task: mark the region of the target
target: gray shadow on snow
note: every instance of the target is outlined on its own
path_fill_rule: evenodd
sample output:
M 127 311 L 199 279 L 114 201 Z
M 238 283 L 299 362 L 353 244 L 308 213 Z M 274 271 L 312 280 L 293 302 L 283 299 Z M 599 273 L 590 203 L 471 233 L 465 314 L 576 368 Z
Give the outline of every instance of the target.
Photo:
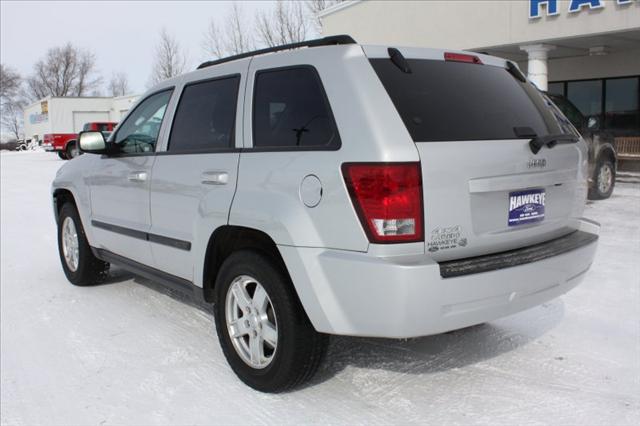
M 564 303 L 559 299 L 503 319 L 443 334 L 404 340 L 331 336 L 328 350 L 324 360 L 317 374 L 305 387 L 313 386 L 330 379 L 348 367 L 373 370 L 383 370 L 412 375 L 425 375 L 460 368 L 482 362 L 519 348 L 535 340 L 555 327 L 564 318 Z
M 560 298 L 537 307 L 496 321 L 437 335 L 402 340 L 394 339 L 348 337 L 342 336 L 330 336 L 327 352 L 316 375 L 308 382 L 294 391 L 314 386 L 331 379 L 347 368 L 352 367 L 362 369 L 391 371 L 403 374 L 427 376 L 431 374 L 464 367 L 485 361 L 517 349 L 537 339 L 557 326 L 564 316 L 564 304 Z M 213 305 L 196 300 L 187 294 L 172 290 L 153 281 L 131 274 L 124 270 L 116 267 L 111 269 L 106 284 L 122 282 L 131 278 L 136 283 L 164 294 L 174 299 L 211 314 Z

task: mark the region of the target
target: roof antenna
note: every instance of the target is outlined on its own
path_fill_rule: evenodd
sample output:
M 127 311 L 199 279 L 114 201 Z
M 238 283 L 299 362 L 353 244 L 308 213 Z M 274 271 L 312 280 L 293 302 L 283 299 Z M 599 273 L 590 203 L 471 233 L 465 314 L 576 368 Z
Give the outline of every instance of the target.
M 388 49 L 388 53 L 392 62 L 404 73 L 410 73 L 412 72 L 407 61 L 400 51 L 396 48 L 390 47 Z

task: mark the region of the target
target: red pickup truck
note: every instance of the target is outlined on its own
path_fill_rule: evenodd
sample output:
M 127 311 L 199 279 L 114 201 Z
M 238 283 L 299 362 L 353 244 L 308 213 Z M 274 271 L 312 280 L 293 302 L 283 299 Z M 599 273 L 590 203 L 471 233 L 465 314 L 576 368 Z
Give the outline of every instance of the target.
M 77 141 L 77 133 L 52 133 L 43 135 L 43 146 L 47 151 L 56 152 L 61 159 L 71 159 L 77 156 L 79 152 L 76 141 Z M 102 131 L 106 140 L 118 123 L 113 122 L 91 122 L 85 124 L 83 127 L 83 131 Z

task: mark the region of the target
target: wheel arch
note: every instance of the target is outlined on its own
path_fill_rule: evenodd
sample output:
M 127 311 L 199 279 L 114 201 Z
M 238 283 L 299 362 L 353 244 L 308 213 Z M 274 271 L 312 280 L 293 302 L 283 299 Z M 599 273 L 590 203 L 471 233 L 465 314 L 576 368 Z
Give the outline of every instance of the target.
M 75 144 L 77 143 L 77 139 L 70 139 L 65 142 L 64 148 L 65 152 L 68 148 L 70 144 Z
M 69 189 L 63 188 L 58 188 L 53 191 L 53 199 L 54 215 L 56 223 L 58 223 L 59 219 L 60 212 L 63 206 L 66 202 L 70 202 L 77 208 L 77 204 L 75 198 L 73 194 Z
M 215 286 L 215 282 L 220 268 L 225 259 L 234 252 L 241 250 L 254 250 L 266 256 L 275 262 L 283 271 L 289 275 L 285 262 L 274 240 L 266 233 L 257 229 L 231 225 L 225 225 L 216 229 L 209 238 L 204 258 L 202 278 L 203 295 L 207 302 L 215 302 L 214 290 Z
M 614 170 L 617 170 L 617 156 L 615 150 L 613 146 L 609 144 L 604 144 L 606 145 L 601 146 L 598 151 L 596 157 L 596 165 L 600 160 L 601 158 L 605 158 L 610 160 L 614 166 Z

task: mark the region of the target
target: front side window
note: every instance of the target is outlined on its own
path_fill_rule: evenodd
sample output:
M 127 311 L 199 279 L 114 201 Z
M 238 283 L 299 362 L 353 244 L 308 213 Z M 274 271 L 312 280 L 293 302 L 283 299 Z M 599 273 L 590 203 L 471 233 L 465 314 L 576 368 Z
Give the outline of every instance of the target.
M 320 148 L 336 148 L 340 146 L 339 135 L 320 80 L 315 70 L 311 66 L 285 69 L 264 71 L 257 73 L 254 92 L 253 115 L 253 146 L 257 148 Z
M 177 109 L 171 132 L 168 148 L 170 152 L 189 152 L 222 149 L 232 147 L 237 103 L 237 98 L 240 76 L 230 77 L 192 84 L 185 87 Z
M 141 153 L 154 152 L 163 118 L 172 93 L 171 89 L 152 95 L 139 104 L 131 114 L 121 125 L 117 132 L 114 143 L 119 147 L 119 153 Z

